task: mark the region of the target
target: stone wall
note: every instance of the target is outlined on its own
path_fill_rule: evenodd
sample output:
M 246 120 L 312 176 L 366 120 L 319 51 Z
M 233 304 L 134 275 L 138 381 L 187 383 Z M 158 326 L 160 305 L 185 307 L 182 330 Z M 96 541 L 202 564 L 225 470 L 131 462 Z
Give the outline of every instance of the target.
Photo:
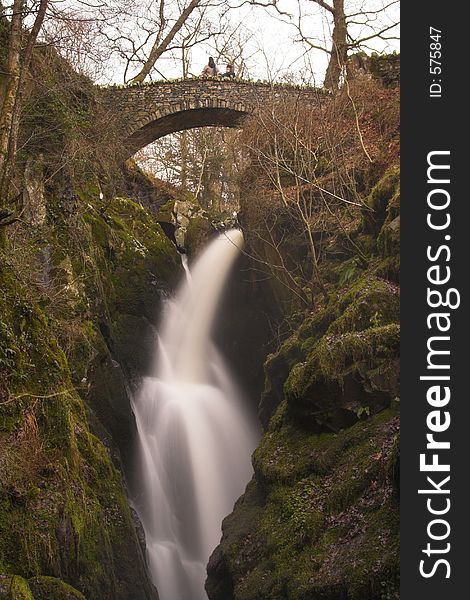
M 348 60 L 348 74 L 349 78 L 365 77 L 369 79 L 373 78 L 380 81 L 386 87 L 398 86 L 400 82 L 400 54 L 391 54 L 381 55 L 374 53 L 370 56 L 361 51 L 350 56 Z
M 400 81 L 400 54 L 395 54 L 381 55 L 373 54 L 371 58 L 371 72 L 374 77 L 380 79 L 386 87 L 399 85 Z

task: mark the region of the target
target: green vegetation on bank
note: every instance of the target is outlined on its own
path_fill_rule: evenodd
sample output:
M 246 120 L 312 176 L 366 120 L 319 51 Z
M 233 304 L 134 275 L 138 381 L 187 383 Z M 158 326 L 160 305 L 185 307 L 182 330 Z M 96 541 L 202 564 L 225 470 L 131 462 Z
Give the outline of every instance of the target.
M 285 307 L 286 333 L 265 362 L 265 384 L 258 411 L 266 430 L 253 457 L 254 477 L 228 517 L 224 520 L 222 540 L 210 559 L 206 587 L 210 600 L 396 600 L 399 596 L 399 203 L 399 168 L 385 168 L 362 189 L 363 207 L 359 218 L 343 219 L 343 230 L 325 234 L 325 254 L 319 269 L 327 294 L 316 294 L 314 310 L 299 309 L 298 296 L 285 292 L 288 285 L 273 273 L 267 292 Z M 290 264 L 295 220 L 290 223 L 278 207 L 281 216 L 263 221 L 247 207 L 246 228 L 257 227 L 257 256 L 263 256 L 266 222 L 283 233 L 279 243 L 286 264 Z M 294 252 L 300 273 L 308 272 L 307 260 L 299 241 Z M 253 175 L 251 185 L 256 186 L 257 177 Z
M 67 581 L 88 598 L 153 598 L 155 593 L 148 579 L 121 476 L 112 462 L 109 450 L 125 447 L 133 432 L 126 382 L 144 366 L 142 356 L 146 354 L 144 331 L 150 344 L 152 323 L 157 322 L 161 291 L 172 282 L 178 268 L 177 253 L 156 222 L 139 204 L 125 198 L 100 199 L 100 189 L 94 184 L 76 192 L 73 217 L 60 211 L 61 196 L 45 196 L 47 219 L 33 234 L 18 228 L 10 238 L 10 244 L 2 256 L 0 295 L 0 482 L 0 573 L 15 574 L 15 586 L 26 591 L 6 592 L 8 598 L 81 598 L 81 594 L 58 581 Z M 29 579 L 28 587 L 20 578 Z

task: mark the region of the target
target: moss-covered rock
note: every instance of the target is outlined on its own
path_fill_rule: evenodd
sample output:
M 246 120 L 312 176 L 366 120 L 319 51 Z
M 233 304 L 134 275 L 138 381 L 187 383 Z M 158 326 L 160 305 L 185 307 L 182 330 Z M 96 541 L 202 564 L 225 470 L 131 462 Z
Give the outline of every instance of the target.
M 40 576 L 28 580 L 16 575 L 0 575 L 0 600 L 86 600 L 85 596 L 77 590 L 60 579 L 48 576 Z
M 75 215 L 59 215 L 57 198 L 48 196 L 49 226 L 39 244 L 51 249 L 40 286 L 27 269 L 35 262 L 36 242 L 26 242 L 24 257 L 3 261 L 0 276 L 0 476 L 0 572 L 18 574 L 18 585 L 27 578 L 34 598 L 77 597 L 130 600 L 156 598 L 156 592 L 149 579 L 124 489 L 123 478 L 112 463 L 110 453 L 103 443 L 111 444 L 106 428 L 112 433 L 115 447 L 126 448 L 133 424 L 129 401 L 129 385 L 146 369 L 144 358 L 153 339 L 152 323 L 156 322 L 162 291 L 170 285 L 180 268 L 176 250 L 152 217 L 140 205 L 121 197 L 105 201 L 94 184 L 77 195 Z
M 367 273 L 349 286 L 331 294 L 330 302 L 315 314 L 307 316 L 296 332 L 281 345 L 277 352 L 269 356 L 265 364 L 265 387 L 260 404 L 261 421 L 266 424 L 280 402 L 286 397 L 291 416 L 304 427 L 320 430 L 337 430 L 350 425 L 363 416 L 384 409 L 398 394 L 399 319 L 399 287 L 394 283 Z
M 34 595 L 34 600 L 86 600 L 85 596 L 73 587 L 58 579 L 52 577 L 40 576 L 29 580 L 29 585 Z
M 399 182 L 396 182 L 393 194 L 389 200 L 387 206 L 386 217 L 378 237 L 377 246 L 382 259 L 377 266 L 376 272 L 379 276 L 389 278 L 399 282 L 400 260 L 400 191 Z
M 397 195 L 399 198 L 400 175 L 400 171 L 397 166 L 386 171 L 379 181 L 373 188 L 366 199 L 366 204 L 369 208 L 371 212 L 365 212 L 365 223 L 368 230 L 371 230 L 378 234 L 382 225 L 385 220 L 387 212 L 387 208 L 389 204 L 395 204 Z
M 400 169 L 396 167 L 388 170 L 372 190 L 367 198 L 366 203 L 370 209 L 364 216 L 364 239 L 374 242 L 374 247 L 371 253 L 377 257 L 372 263 L 373 270 L 377 276 L 399 282 L 400 258 Z
M 190 219 L 186 229 L 185 242 L 185 246 L 191 255 L 196 255 L 207 242 L 209 238 L 213 235 L 215 231 L 210 220 L 204 216 L 197 216 Z
M 157 216 L 158 221 L 161 221 L 174 224 L 175 218 L 175 210 L 174 212 L 175 204 L 175 198 L 171 198 L 161 206 L 159 208 L 156 216 Z
M 268 356 L 264 366 L 265 372 L 265 388 L 262 395 L 259 407 L 259 416 L 262 424 L 266 426 L 270 418 L 283 398 L 283 385 L 287 378 L 291 369 L 303 356 L 299 339 L 296 334 L 284 342 L 277 352 Z
M 35 600 L 27 581 L 21 577 L 14 575 L 0 575 L 0 600 Z
M 395 464 L 398 441 L 398 422 L 394 408 L 337 434 L 310 434 L 293 428 L 288 419 L 285 405 L 281 405 L 255 455 L 255 477 L 242 498 L 237 502 L 234 512 L 224 520 L 222 542 L 211 557 L 206 587 L 210 600 L 312 600 L 316 598 L 375 600 L 379 598 L 398 598 L 398 497 L 390 463 Z

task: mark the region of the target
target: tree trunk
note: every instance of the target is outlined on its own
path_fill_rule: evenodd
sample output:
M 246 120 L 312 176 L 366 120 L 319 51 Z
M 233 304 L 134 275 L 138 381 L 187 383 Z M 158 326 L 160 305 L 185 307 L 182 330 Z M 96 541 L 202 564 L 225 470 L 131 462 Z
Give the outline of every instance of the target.
M 347 27 L 344 9 L 344 0 L 333 0 L 333 15 L 334 23 L 332 37 L 332 45 L 329 62 L 326 73 L 324 83 L 324 87 L 331 90 L 337 90 L 339 86 L 341 75 L 343 68 L 346 64 L 348 47 L 347 40 Z
M 3 182 L 6 169 L 12 124 L 19 82 L 21 66 L 21 46 L 23 14 L 25 0 L 14 0 L 13 9 L 13 13 L 11 19 L 10 32 L 8 45 L 7 66 L 4 87 L 3 100 L 0 112 L 0 177 Z M 0 198 L 0 208 L 6 205 L 7 200 L 2 194 Z
M 180 153 L 181 159 L 180 180 L 180 184 L 185 191 L 187 188 L 188 164 L 188 132 L 184 130 L 180 133 Z M 189 59 L 185 46 L 183 42 L 182 49 L 182 75 L 184 79 L 188 77 Z
M 26 74 L 29 68 L 33 51 L 38 35 L 43 23 L 49 2 L 49 0 L 40 0 L 38 11 L 34 23 L 28 36 L 27 43 L 20 64 L 20 69 L 16 94 L 11 123 L 11 129 L 9 138 L 8 159 L 5 164 L 0 182 L 0 192 L 3 197 L 6 197 L 8 193 L 10 175 L 17 149 L 17 145 L 21 111 L 22 100 L 24 95 L 26 80 Z

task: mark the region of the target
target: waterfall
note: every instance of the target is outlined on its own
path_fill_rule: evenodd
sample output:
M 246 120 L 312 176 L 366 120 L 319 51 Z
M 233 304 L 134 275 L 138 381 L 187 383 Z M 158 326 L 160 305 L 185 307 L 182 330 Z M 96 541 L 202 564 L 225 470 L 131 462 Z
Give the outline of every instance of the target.
M 234 502 L 242 493 L 252 474 L 250 456 L 256 445 L 258 434 L 254 418 L 250 416 L 221 356 L 211 340 L 211 332 L 225 282 L 243 243 L 241 231 L 232 230 L 220 234 L 203 252 L 164 311 L 156 352 L 154 375 L 145 379 L 133 403 L 138 432 L 138 493 L 135 503 L 145 531 L 149 568 L 161 600 L 207 600 L 204 585 L 207 563 L 211 553 L 220 540 L 222 519 L 232 511 Z

